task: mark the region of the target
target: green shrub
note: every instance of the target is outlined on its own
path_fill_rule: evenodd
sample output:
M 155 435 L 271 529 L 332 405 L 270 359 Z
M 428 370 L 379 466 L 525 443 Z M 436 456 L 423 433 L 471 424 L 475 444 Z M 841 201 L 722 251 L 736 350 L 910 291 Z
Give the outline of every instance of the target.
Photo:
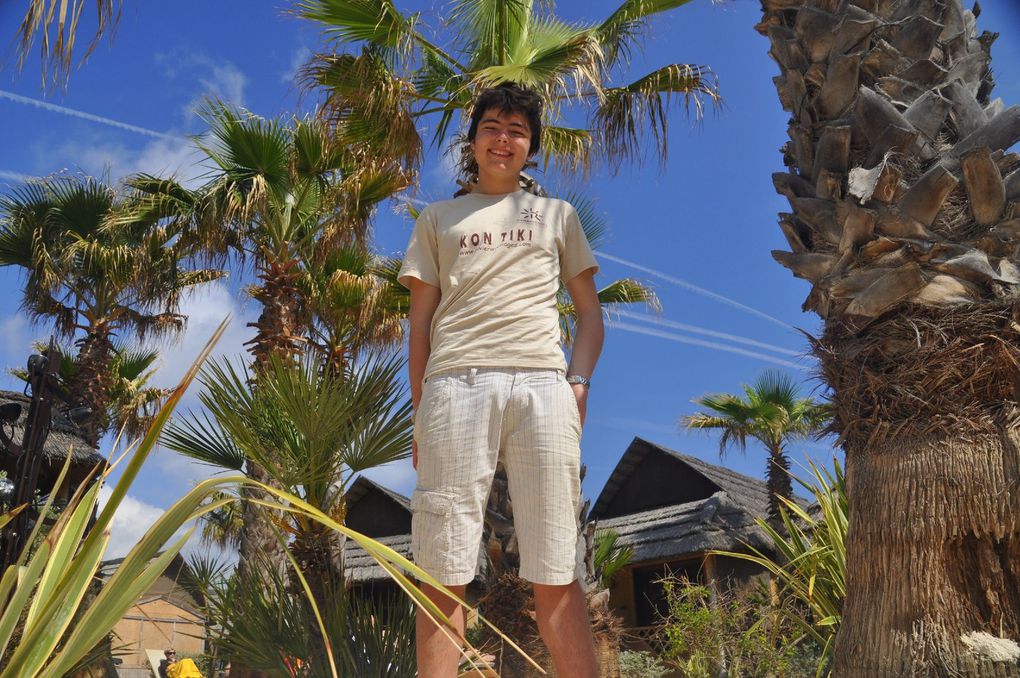
M 620 654 L 620 678 L 661 678 L 671 671 L 651 652 L 626 650 Z
M 662 582 L 669 613 L 662 626 L 659 639 L 665 646 L 664 657 L 683 671 L 686 678 L 715 678 L 719 676 L 758 678 L 807 678 L 815 675 L 820 652 L 812 637 L 806 634 L 784 614 L 769 605 L 767 591 L 762 587 L 740 591 L 719 591 L 678 578 L 668 578 Z

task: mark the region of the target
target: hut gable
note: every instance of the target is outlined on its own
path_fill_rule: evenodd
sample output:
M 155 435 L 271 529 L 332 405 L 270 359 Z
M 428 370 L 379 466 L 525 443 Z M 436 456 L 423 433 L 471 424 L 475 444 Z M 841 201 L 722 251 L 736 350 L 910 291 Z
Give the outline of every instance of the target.
M 374 538 L 408 535 L 411 529 L 411 515 L 409 499 L 372 481 L 364 476 L 359 476 L 345 495 L 347 509 L 345 525 L 367 536 Z
M 621 458 L 595 503 L 589 515 L 590 519 L 603 520 L 707 500 L 720 491 L 728 495 L 727 502 L 756 515 L 764 515 L 767 508 L 767 490 L 764 482 L 671 450 L 636 436 Z

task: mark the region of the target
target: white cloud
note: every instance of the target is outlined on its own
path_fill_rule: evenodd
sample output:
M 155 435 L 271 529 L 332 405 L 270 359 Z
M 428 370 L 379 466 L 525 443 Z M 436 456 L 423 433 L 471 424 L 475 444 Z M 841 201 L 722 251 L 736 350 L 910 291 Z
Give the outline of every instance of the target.
M 301 46 L 293 52 L 288 69 L 281 74 L 280 81 L 287 83 L 293 83 L 297 80 L 298 73 L 302 66 L 309 60 L 312 55 L 312 51 L 307 47 Z
M 34 339 L 43 339 L 44 335 L 42 330 L 36 333 L 31 323 L 23 312 L 17 311 L 7 316 L 0 318 L 0 334 L 3 338 L 3 343 L 0 349 L 0 378 L 5 386 L 19 390 L 25 385 L 7 373 L 8 369 L 16 367 L 24 368 L 29 355 L 35 352 L 33 345 Z
M 146 173 L 161 176 L 173 175 L 188 188 L 197 188 L 200 182 L 200 176 L 207 170 L 198 164 L 203 155 L 189 139 L 156 139 L 135 148 L 119 142 L 105 140 L 103 136 L 97 135 L 86 141 L 68 140 L 55 149 L 40 149 L 39 154 L 44 158 L 73 159 L 74 167 L 94 176 L 109 175 L 109 179 L 114 182 L 135 173 Z
M 184 294 L 179 312 L 188 317 L 186 331 L 178 340 L 157 345 L 161 355 L 159 367 L 152 380 L 152 385 L 169 388 L 178 384 L 225 317 L 231 316 L 231 322 L 213 351 L 212 356 L 232 359 L 246 351 L 244 343 L 254 336 L 254 329 L 246 326 L 249 320 L 237 299 L 223 282 L 212 282 Z M 197 404 L 196 396 L 198 385 L 193 383 L 181 405 L 187 407 Z
M 111 535 L 104 558 L 109 559 L 119 558 L 125 556 L 164 512 L 161 508 L 146 503 L 130 495 L 126 495 L 114 514 L 110 527 Z M 99 490 L 99 505 L 100 511 L 109 500 L 112 493 L 112 487 L 105 485 Z
M 229 62 L 215 63 L 210 59 L 199 65 L 206 67 L 207 71 L 198 77 L 202 88 L 200 95 L 194 99 L 189 106 L 189 110 L 195 110 L 201 103 L 204 97 L 218 98 L 230 104 L 243 107 L 244 101 L 244 92 L 247 82 L 247 78 L 238 67 Z
M 166 53 L 157 54 L 155 58 L 157 63 L 163 66 L 165 76 L 169 79 L 185 78 L 199 84 L 198 90 L 182 111 L 187 119 L 191 119 L 206 97 L 217 98 L 237 106 L 243 106 L 248 79 L 238 66 L 229 61 L 213 58 L 201 52 L 179 48 Z

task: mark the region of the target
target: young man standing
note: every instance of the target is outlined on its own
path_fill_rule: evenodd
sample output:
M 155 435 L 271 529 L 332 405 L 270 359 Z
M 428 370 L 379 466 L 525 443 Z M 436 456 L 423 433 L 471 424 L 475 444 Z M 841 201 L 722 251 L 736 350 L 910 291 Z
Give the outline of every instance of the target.
M 412 547 L 416 563 L 462 598 L 476 571 L 486 503 L 498 459 L 506 466 L 521 557 L 520 575 L 534 585 L 538 628 L 560 676 L 598 678 L 586 601 L 576 575 L 578 539 L 580 440 L 590 382 L 602 346 L 604 329 L 593 277 L 598 268 L 573 207 L 564 201 L 536 196 L 520 189 L 519 176 L 529 158 L 539 150 L 542 104 L 537 94 L 508 83 L 482 92 L 476 103 L 467 137 L 479 172 L 477 185 L 466 196 L 429 205 L 418 217 L 398 280 L 411 290 L 409 370 L 415 417 L 414 464 L 419 476 L 412 500 Z M 455 677 L 459 654 L 447 637 L 419 611 L 417 627 L 418 675 L 422 678 Z M 555 299 L 562 280 L 576 309 L 577 326 L 568 368 L 560 342 L 559 317 Z M 464 610 L 427 585 L 423 589 L 464 634 Z

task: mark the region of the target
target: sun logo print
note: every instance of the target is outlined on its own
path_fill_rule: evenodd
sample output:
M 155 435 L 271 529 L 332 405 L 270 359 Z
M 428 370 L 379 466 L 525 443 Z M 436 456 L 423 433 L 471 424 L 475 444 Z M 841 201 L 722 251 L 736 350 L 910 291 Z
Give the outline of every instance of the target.
M 524 209 L 521 212 L 520 220 L 524 221 L 542 223 L 542 214 L 538 210 L 532 209 Z

